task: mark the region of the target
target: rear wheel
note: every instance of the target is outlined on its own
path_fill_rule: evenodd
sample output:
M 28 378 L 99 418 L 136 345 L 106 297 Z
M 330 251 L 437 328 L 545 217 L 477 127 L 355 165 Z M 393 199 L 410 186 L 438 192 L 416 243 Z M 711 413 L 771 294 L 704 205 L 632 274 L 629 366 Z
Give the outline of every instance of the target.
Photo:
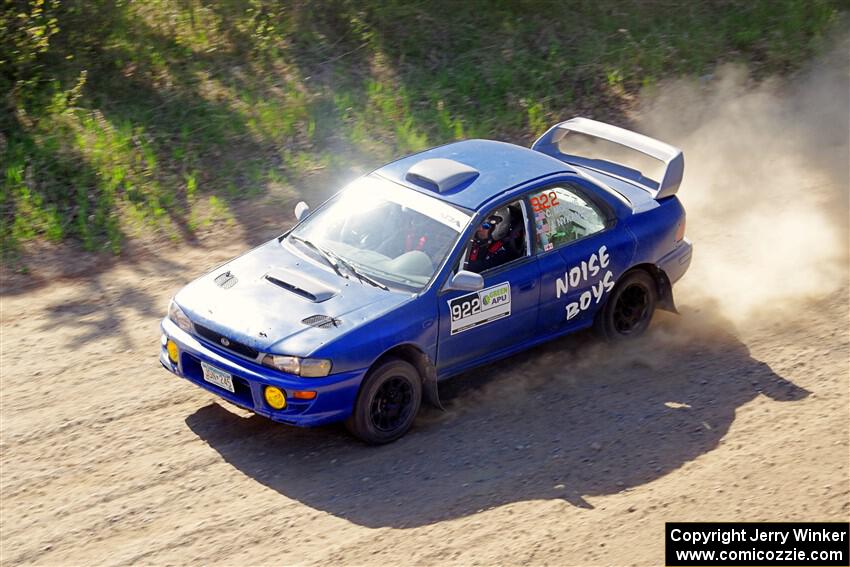
M 352 415 L 346 422 L 346 426 L 352 434 L 369 444 L 380 444 L 392 442 L 405 434 L 411 427 L 421 404 L 422 392 L 421 380 L 417 371 L 411 364 L 399 359 L 390 359 L 370 371 L 361 387 Z
M 657 304 L 658 296 L 656 283 L 652 276 L 640 269 L 626 274 L 616 286 L 598 316 L 596 323 L 597 330 L 607 339 L 612 340 L 636 337 L 644 333 L 649 326 Z

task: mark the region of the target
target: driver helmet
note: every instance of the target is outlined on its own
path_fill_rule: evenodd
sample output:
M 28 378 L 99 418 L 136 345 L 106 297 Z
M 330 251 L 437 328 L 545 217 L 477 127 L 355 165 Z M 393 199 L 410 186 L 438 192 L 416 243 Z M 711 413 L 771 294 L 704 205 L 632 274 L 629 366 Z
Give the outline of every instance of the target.
M 493 240 L 500 240 L 506 237 L 510 231 L 511 221 L 511 215 L 509 207 L 504 207 L 497 210 L 492 214 L 488 218 L 482 225 L 490 225 L 491 230 L 490 235 Z

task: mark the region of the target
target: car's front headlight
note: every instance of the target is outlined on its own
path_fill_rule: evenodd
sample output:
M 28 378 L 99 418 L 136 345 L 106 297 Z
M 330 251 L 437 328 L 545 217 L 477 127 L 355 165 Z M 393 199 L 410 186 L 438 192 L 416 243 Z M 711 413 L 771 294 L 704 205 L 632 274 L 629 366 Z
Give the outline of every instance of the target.
M 168 318 L 174 322 L 179 328 L 191 334 L 194 330 L 194 327 L 191 321 L 173 299 L 170 302 L 168 310 Z
M 331 360 L 303 358 L 291 356 L 275 355 L 268 354 L 262 359 L 262 363 L 266 366 L 277 369 L 290 374 L 299 375 L 303 377 L 323 377 L 328 375 L 332 367 Z

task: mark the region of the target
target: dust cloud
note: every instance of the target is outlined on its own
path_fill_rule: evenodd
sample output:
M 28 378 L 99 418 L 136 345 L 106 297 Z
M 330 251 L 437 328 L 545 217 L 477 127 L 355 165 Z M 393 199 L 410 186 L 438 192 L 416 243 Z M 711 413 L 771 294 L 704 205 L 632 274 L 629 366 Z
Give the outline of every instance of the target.
M 848 278 L 848 189 L 850 182 L 848 159 L 848 133 L 850 129 L 849 42 L 844 40 L 829 54 L 817 60 L 805 70 L 787 78 L 754 82 L 745 67 L 725 66 L 701 80 L 675 81 L 663 84 L 645 98 L 635 121 L 637 130 L 683 148 L 686 157 L 685 177 L 679 195 L 688 213 L 687 236 L 695 243 L 695 256 L 689 272 L 677 287 L 677 301 L 694 304 L 710 298 L 726 317 L 740 324 L 751 318 L 789 314 L 802 301 L 838 292 L 846 293 Z
M 573 395 L 590 384 L 601 387 L 616 381 L 615 391 L 644 371 L 653 376 L 678 375 L 682 369 L 698 364 L 722 374 L 730 369 L 756 377 L 764 368 L 750 358 L 748 349 L 738 337 L 739 332 L 770 327 L 799 320 L 801 311 L 835 304 L 823 299 L 832 294 L 848 294 L 848 224 L 850 99 L 849 42 L 844 40 L 839 47 L 794 76 L 756 81 L 742 66 L 723 66 L 707 78 L 670 81 L 645 94 L 630 127 L 684 149 L 685 177 L 678 194 L 687 211 L 687 235 L 696 247 L 690 270 L 675 287 L 674 293 L 681 317 L 658 312 L 651 333 L 613 348 L 587 333 L 540 347 L 531 355 L 519 356 L 489 372 L 504 372 L 502 380 L 485 379 L 452 403 L 452 411 L 440 419 L 451 419 L 482 402 L 508 404 L 525 395 L 541 395 L 553 382 Z M 635 163 L 635 153 L 570 133 L 562 151 L 614 160 L 650 173 L 651 161 Z M 846 326 L 847 311 L 827 313 L 835 326 Z M 489 371 L 478 371 L 472 374 L 486 376 Z

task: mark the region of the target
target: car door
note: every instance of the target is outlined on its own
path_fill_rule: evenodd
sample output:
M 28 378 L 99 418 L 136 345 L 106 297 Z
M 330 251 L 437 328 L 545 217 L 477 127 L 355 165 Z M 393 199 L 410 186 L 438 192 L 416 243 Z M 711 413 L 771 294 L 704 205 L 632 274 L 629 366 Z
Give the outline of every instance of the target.
M 476 364 L 489 356 L 508 350 L 529 339 L 534 333 L 538 315 L 540 273 L 537 261 L 532 252 L 528 237 L 530 225 L 525 203 L 520 200 L 508 205 L 520 213 L 522 233 L 521 255 L 499 266 L 483 270 L 484 288 L 478 292 L 444 291 L 438 295 L 439 326 L 439 341 L 437 357 L 438 368 L 442 371 L 458 370 Z M 466 264 L 469 246 L 465 250 L 453 273 Z
M 540 307 L 538 325 L 542 334 L 591 325 L 594 316 L 619 277 L 629 265 L 634 249 L 633 238 L 629 232 L 618 228 L 613 210 L 602 201 L 575 184 L 561 183 L 528 194 L 529 207 L 534 217 L 534 243 L 541 273 Z

